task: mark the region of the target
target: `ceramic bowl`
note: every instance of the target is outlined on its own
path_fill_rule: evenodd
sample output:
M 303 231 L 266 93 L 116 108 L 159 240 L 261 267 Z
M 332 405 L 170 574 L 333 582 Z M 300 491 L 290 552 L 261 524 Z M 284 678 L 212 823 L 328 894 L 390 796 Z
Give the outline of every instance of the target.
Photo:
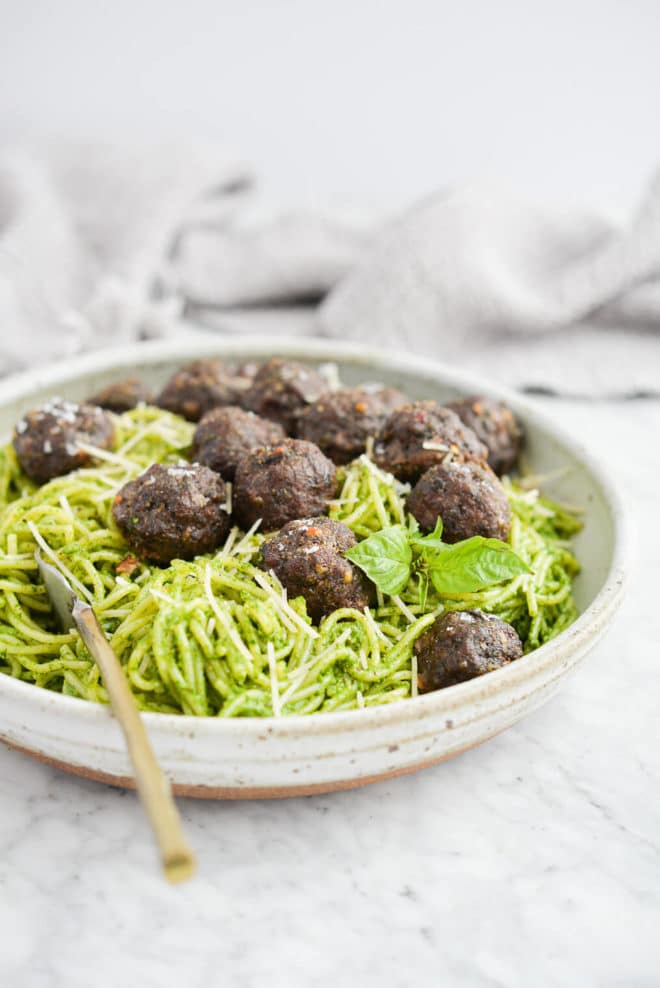
M 537 413 L 533 404 L 492 384 L 426 358 L 334 341 L 196 338 L 194 342 L 164 342 L 103 351 L 4 380 L 0 387 L 0 435 L 7 436 L 22 413 L 56 393 L 79 400 L 129 372 L 138 374 L 159 386 L 174 368 L 197 357 L 216 356 L 231 359 L 263 359 L 275 354 L 315 363 L 336 362 L 343 384 L 379 381 L 398 387 L 413 398 L 434 398 L 442 402 L 463 394 L 482 393 L 507 401 L 524 423 L 527 435 L 526 462 L 535 474 L 562 474 L 545 490 L 553 497 L 586 507 L 586 525 L 575 546 L 583 567 L 575 588 L 581 618 L 553 641 L 501 670 L 444 690 L 368 710 L 275 719 L 228 719 L 149 714 L 143 716 L 160 762 L 179 794 L 216 798 L 271 797 L 315 793 L 356 786 L 442 761 L 499 733 L 547 700 L 604 633 L 622 598 L 626 573 L 627 533 L 621 505 L 606 474 L 578 444 Z M 131 786 L 131 771 L 118 725 L 107 708 L 45 690 L 0 674 L 0 737 L 8 744 L 75 773 L 122 786 Z

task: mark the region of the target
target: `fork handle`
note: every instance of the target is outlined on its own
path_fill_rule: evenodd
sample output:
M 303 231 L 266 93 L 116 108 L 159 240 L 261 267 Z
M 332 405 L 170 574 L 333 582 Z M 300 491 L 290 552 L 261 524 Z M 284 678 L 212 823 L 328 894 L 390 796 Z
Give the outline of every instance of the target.
M 158 844 L 165 876 L 172 882 L 182 881 L 190 877 L 195 869 L 195 858 L 184 837 L 181 819 L 173 799 L 170 786 L 157 761 L 121 664 L 107 640 L 92 607 L 78 600 L 73 608 L 73 618 L 87 648 L 99 666 L 109 697 L 112 710 L 124 733 L 130 758 L 134 769 L 137 789 Z

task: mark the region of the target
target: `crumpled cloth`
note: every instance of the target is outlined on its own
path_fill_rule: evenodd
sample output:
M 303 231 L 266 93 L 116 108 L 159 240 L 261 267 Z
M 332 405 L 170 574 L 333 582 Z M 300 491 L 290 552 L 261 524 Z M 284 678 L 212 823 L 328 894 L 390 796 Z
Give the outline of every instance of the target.
M 625 225 L 576 208 L 556 209 L 523 201 L 508 189 L 475 183 L 437 192 L 387 221 L 367 225 L 340 217 L 267 209 L 260 202 L 249 170 L 204 145 L 120 149 L 95 145 L 67 144 L 0 151 L 0 372 L 5 372 L 93 347 L 185 332 L 181 319 L 229 333 L 290 332 L 351 339 L 424 354 L 484 373 L 516 387 L 572 394 L 617 396 L 660 393 L 660 174 L 650 185 L 636 212 Z

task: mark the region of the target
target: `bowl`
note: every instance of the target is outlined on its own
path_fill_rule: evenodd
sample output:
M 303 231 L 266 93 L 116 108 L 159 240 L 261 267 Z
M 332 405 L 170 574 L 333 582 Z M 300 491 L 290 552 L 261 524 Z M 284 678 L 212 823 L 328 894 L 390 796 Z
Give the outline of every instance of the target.
M 211 798 L 277 797 L 318 793 L 357 786 L 421 768 L 449 758 L 499 733 L 545 702 L 603 635 L 622 599 L 626 577 L 627 529 L 620 501 L 606 473 L 581 446 L 538 413 L 533 403 L 486 381 L 426 358 L 337 341 L 248 338 L 149 343 L 98 352 L 46 368 L 39 368 L 3 381 L 0 393 L 0 435 L 8 436 L 21 414 L 55 394 L 80 400 L 124 374 L 135 372 L 157 387 L 176 367 L 195 358 L 213 356 L 234 360 L 264 359 L 275 354 L 314 363 L 334 362 L 345 385 L 377 380 L 399 388 L 412 397 L 445 400 L 476 392 L 506 401 L 524 423 L 527 435 L 526 460 L 533 473 L 557 475 L 553 483 L 543 488 L 551 497 L 585 507 L 586 526 L 576 540 L 576 552 L 583 566 L 574 590 L 581 617 L 557 638 L 502 669 L 440 691 L 370 709 L 284 718 L 204 718 L 148 713 L 143 717 L 157 755 L 177 794 Z M 121 733 L 108 708 L 43 689 L 0 674 L 0 738 L 7 744 L 68 771 L 121 787 L 134 784 Z

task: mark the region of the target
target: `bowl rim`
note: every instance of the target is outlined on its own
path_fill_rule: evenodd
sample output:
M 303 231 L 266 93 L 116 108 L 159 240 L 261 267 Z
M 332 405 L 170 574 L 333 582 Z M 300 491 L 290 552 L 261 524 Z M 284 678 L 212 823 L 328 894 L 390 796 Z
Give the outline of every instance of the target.
M 506 402 L 528 423 L 533 423 L 556 438 L 589 472 L 601 490 L 613 520 L 613 546 L 611 563 L 598 593 L 576 621 L 554 639 L 503 668 L 463 683 L 415 697 L 359 710 L 313 713 L 305 716 L 224 718 L 150 712 L 141 713 L 150 732 L 215 736 L 252 741 L 266 733 L 274 739 L 370 730 L 410 720 L 433 719 L 504 694 L 555 668 L 569 668 L 594 640 L 622 601 L 628 578 L 631 543 L 630 523 L 622 499 L 602 460 L 589 452 L 562 427 L 558 427 L 527 398 L 502 385 L 432 358 L 343 340 L 314 337 L 286 337 L 214 335 L 203 337 L 196 326 L 188 325 L 192 336 L 105 348 L 7 377 L 0 384 L 0 407 L 28 398 L 31 392 L 73 382 L 94 374 L 177 361 L 186 362 L 203 357 L 267 359 L 268 355 L 321 363 L 348 361 L 376 369 L 395 369 L 449 385 L 466 394 L 482 393 Z M 25 704 L 60 712 L 81 722 L 100 724 L 110 718 L 107 706 L 53 692 L 3 674 L 0 678 L 0 692 Z

